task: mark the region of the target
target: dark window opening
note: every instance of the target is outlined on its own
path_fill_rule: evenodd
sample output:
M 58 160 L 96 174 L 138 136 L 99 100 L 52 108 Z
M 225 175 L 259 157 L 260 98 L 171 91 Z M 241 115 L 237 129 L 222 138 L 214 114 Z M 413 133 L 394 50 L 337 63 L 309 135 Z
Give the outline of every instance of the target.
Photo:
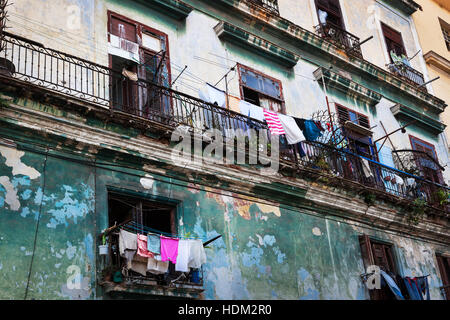
M 441 24 L 441 29 L 443 33 L 444 40 L 446 44 L 447 50 L 449 50 L 450 52 L 450 24 L 449 24 L 440 18 L 439 17 L 440 26 Z
M 330 23 L 335 26 L 345 29 L 344 21 L 343 21 L 341 8 L 340 5 L 339 0 L 316 0 L 316 6 L 319 18 L 320 24 Z
M 239 70 L 240 80 L 241 98 L 244 100 L 261 107 L 278 113 L 285 113 L 281 82 L 278 80 L 270 77 L 244 66 L 239 65 L 238 70 Z
M 392 63 L 396 62 L 392 57 L 392 56 L 391 52 L 395 53 L 399 58 L 403 55 L 407 56 L 401 34 L 383 23 L 381 23 L 382 29 L 390 59 Z
M 175 226 L 175 210 L 174 206 L 159 202 L 130 197 L 110 192 L 108 201 L 109 217 L 109 225 L 111 226 L 125 222 L 129 220 L 134 220 L 137 224 L 166 233 L 176 233 Z

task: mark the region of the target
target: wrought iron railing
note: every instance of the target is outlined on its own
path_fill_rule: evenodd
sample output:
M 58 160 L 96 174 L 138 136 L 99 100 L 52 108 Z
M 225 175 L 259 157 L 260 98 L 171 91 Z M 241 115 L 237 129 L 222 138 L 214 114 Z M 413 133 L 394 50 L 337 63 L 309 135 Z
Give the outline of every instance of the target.
M 128 78 L 120 72 L 64 53 L 46 48 L 35 42 L 8 34 L 5 40 L 6 49 L 0 52 L 0 69 L 11 77 L 64 94 L 97 104 L 126 115 L 130 114 L 146 121 L 148 120 L 174 128 L 181 125 L 190 131 L 204 132 L 208 129 L 218 129 L 225 138 L 234 138 L 233 133 L 238 129 L 246 131 L 250 128 L 257 128 L 263 135 L 270 136 L 267 124 L 188 95 L 141 79 L 134 81 Z M 447 187 L 426 180 L 421 177 L 391 168 L 371 160 L 367 160 L 370 169 L 365 171 L 363 158 L 347 151 L 319 143 L 304 142 L 306 154 L 302 157 L 297 146 L 281 146 L 280 159 L 300 168 L 320 169 L 340 178 L 360 183 L 402 198 L 413 199 L 424 195 L 433 204 L 433 200 L 428 196 L 432 191 L 441 190 L 450 191 Z
M 278 0 L 247 0 L 248 2 L 253 3 L 264 8 L 269 10 L 275 13 L 279 14 Z
M 127 283 L 149 285 L 155 285 L 171 287 L 174 286 L 187 285 L 191 287 L 201 289 L 203 286 L 204 273 L 202 267 L 195 269 L 190 269 L 189 272 L 180 272 L 175 270 L 175 265 L 169 261 L 169 266 L 167 272 L 160 274 L 156 274 L 148 271 L 145 275 L 128 268 L 126 259 L 120 256 L 119 249 L 119 232 L 116 231 L 109 234 L 108 241 L 108 246 L 109 250 L 108 254 L 109 258 L 109 264 L 108 269 L 120 271 L 122 275 L 122 282 Z M 105 279 L 105 275 L 103 275 L 103 281 L 112 281 Z
M 360 39 L 342 28 L 329 22 L 325 23 L 321 23 L 315 27 L 316 33 L 323 38 L 337 46 L 345 50 L 349 54 L 361 58 L 363 58 L 361 49 L 359 45 L 360 43 Z
M 392 63 L 388 65 L 389 71 L 398 76 L 408 83 L 412 85 L 417 87 L 419 90 L 423 91 L 427 91 L 427 88 L 423 85 L 425 82 L 423 74 L 411 67 L 403 63 Z

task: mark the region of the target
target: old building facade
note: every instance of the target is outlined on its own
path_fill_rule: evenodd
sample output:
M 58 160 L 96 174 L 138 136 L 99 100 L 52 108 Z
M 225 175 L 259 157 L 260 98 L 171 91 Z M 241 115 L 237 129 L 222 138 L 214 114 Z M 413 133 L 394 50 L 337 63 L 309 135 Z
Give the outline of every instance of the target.
M 373 299 L 389 297 L 384 290 L 369 290 L 363 280 L 370 264 L 403 277 L 427 277 L 432 300 L 448 298 L 450 248 L 448 194 L 448 150 L 442 135 L 446 125 L 439 119 L 448 103 L 428 82 L 434 75 L 426 67 L 424 55 L 415 55 L 421 48 L 413 16 L 421 6 L 412 0 L 310 0 L 183 0 L 82 0 L 42 2 L 17 0 L 8 9 L 9 18 L 1 39 L 0 110 L 0 297 L 4 299 L 107 299 L 124 297 L 218 299 Z M 228 130 L 247 127 L 250 117 L 231 106 L 236 98 L 282 114 L 329 123 L 333 129 L 319 141 L 305 141 L 306 156 L 290 145 L 281 148 L 277 174 L 267 174 L 260 164 L 214 164 L 184 161 L 173 157 L 172 133 L 181 124 L 196 138 L 208 128 L 216 128 L 228 139 Z M 205 247 L 206 257 L 199 282 L 172 272 L 169 281 L 124 273 L 117 282 L 106 277 L 113 271 L 122 271 L 120 258 L 114 255 L 115 235 L 109 228 L 123 222 L 131 230 L 150 230 L 213 241 Z M 204 96 L 207 83 L 229 93 L 222 107 L 210 103 Z M 110 245 L 108 255 L 100 255 L 99 248 L 103 240 Z M 252 120 L 260 132 L 268 132 L 267 123 Z

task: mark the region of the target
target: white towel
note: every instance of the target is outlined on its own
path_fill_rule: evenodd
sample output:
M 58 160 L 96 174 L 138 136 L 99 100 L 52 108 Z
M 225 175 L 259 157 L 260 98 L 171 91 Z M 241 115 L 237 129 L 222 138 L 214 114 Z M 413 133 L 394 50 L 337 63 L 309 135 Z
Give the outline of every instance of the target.
M 367 178 L 373 177 L 373 175 L 369 165 L 369 162 L 365 159 L 361 158 L 362 162 L 362 169 L 365 176 Z
M 175 269 L 176 271 L 187 272 L 189 271 L 188 265 L 190 254 L 190 245 L 189 240 L 186 240 L 180 239 L 178 245 L 178 254 L 176 262 Z
M 167 272 L 169 264 L 169 261 L 161 261 L 156 258 L 148 258 L 147 267 L 147 271 L 148 271 L 155 274 L 163 274 Z M 160 258 L 160 255 L 155 256 L 155 257 L 159 256 Z
M 395 174 L 394 176 L 395 176 L 396 183 L 401 186 L 402 185 L 404 184 L 404 180 L 399 176 Z
M 201 240 L 189 240 L 190 246 L 190 256 L 189 260 L 188 267 L 193 268 L 200 268 L 202 264 L 206 263 L 206 254 Z
M 126 249 L 128 250 L 132 250 L 136 251 L 137 249 L 137 235 L 133 233 L 124 230 L 120 230 L 119 237 L 119 248 L 120 256 L 124 254 Z
M 279 114 L 279 118 L 284 129 L 287 140 L 290 145 L 299 143 L 299 142 L 307 140 L 306 139 L 302 132 L 296 123 L 293 117 L 281 114 Z
M 260 107 L 243 100 L 241 100 L 239 104 L 240 112 L 240 113 L 244 115 L 260 121 L 263 122 L 265 119 L 263 108 Z
M 212 104 L 218 103 L 216 104 L 220 107 L 226 108 L 226 97 L 225 92 L 218 89 L 214 87 L 209 84 L 206 84 L 201 90 L 200 88 L 199 95 L 200 99 L 204 100 Z

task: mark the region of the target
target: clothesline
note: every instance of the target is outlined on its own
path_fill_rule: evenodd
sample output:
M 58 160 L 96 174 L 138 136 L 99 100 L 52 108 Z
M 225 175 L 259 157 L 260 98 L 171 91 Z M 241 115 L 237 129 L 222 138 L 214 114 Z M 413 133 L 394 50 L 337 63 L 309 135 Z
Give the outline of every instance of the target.
M 120 229 L 124 229 L 127 231 L 135 233 L 144 231 L 144 233 L 151 233 L 161 235 L 172 238 L 185 239 L 198 240 L 207 241 L 207 239 L 203 237 L 194 237 L 196 236 L 189 237 L 177 235 L 170 233 L 164 232 L 156 229 L 141 225 L 134 221 L 132 221 L 128 224 L 126 224 L 119 227 Z

